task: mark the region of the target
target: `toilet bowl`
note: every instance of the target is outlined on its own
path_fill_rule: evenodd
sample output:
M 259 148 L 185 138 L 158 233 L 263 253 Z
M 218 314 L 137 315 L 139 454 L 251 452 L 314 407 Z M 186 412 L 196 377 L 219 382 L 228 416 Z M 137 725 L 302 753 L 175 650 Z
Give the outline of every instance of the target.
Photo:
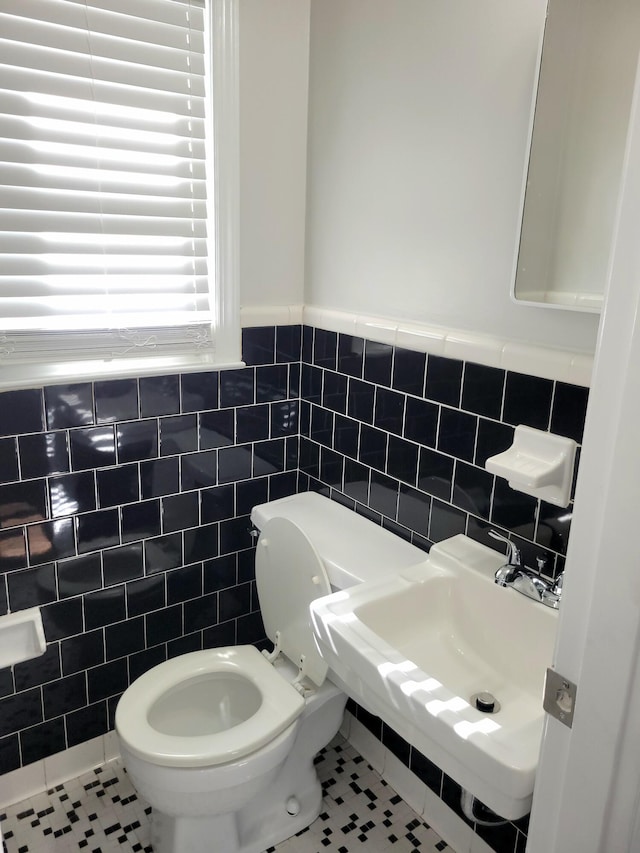
M 156 853 L 259 853 L 307 827 L 319 814 L 322 796 L 313 758 L 339 730 L 347 696 L 327 678 L 327 667 L 316 647 L 310 622 L 309 601 L 333 591 L 326 566 L 339 568 L 332 572 L 333 588 L 365 578 L 349 578 L 350 565 L 362 558 L 362 534 L 367 533 L 368 577 L 402 567 L 415 558 L 415 550 L 392 535 L 317 494 L 304 494 L 256 507 L 252 516 L 261 530 L 256 550 L 256 583 L 266 632 L 275 649 L 266 657 L 251 646 L 224 647 L 189 653 L 162 663 L 139 677 L 124 693 L 116 710 L 116 729 L 125 766 L 136 789 L 152 806 L 152 844 Z M 321 558 L 306 531 L 322 544 L 321 531 L 331 531 L 331 560 Z M 336 552 L 335 541 L 345 546 Z

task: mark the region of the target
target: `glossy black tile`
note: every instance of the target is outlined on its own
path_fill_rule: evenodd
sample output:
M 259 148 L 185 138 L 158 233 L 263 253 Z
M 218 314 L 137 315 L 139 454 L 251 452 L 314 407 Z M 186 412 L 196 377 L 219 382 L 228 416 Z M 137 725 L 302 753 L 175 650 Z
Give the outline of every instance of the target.
M 120 464 L 154 458 L 158 456 L 158 423 L 156 419 L 146 421 L 135 421 L 123 424 L 118 424 L 116 431 L 116 436 L 118 459 Z
M 313 349 L 314 327 L 304 325 L 302 331 L 302 361 L 305 363 L 311 363 L 313 359 Z
M 181 495 L 168 496 L 162 499 L 162 533 L 170 533 L 197 526 L 199 522 L 200 511 L 199 496 L 197 492 L 189 492 Z
M 120 544 L 118 513 L 117 509 L 108 509 L 76 516 L 76 531 L 77 549 L 79 554 Z
M 154 646 L 181 637 L 183 632 L 182 607 L 179 603 L 178 605 L 166 606 L 163 610 L 148 614 L 144 617 L 146 628 L 146 640 L 147 646 Z
M 410 762 L 411 745 L 391 728 L 387 724 L 383 723 L 381 740 L 384 746 L 392 752 L 404 765 L 408 767 Z
M 240 638 L 236 632 L 236 627 L 240 620 L 229 620 L 229 621 L 203 630 L 203 642 L 204 648 L 217 648 L 235 645 L 241 643 L 253 643 L 254 639 L 247 637 Z M 264 635 L 264 630 L 261 634 Z
M 30 564 L 35 565 L 75 555 L 75 543 L 72 517 L 55 521 L 26 526 L 27 544 Z
M 534 538 L 536 512 L 538 503 L 535 498 L 510 488 L 506 480 L 500 477 L 495 477 L 494 493 L 491 520 L 495 523 L 530 540 Z
M 374 412 L 375 386 L 373 384 L 355 379 L 350 379 L 348 386 L 347 413 L 351 417 L 359 421 L 369 424 L 373 424 Z
M 180 416 L 159 418 L 159 427 L 160 456 L 166 456 L 189 452 L 198 450 L 198 421 L 196 413 Z
M 573 513 L 572 506 L 566 507 L 557 507 L 541 500 L 535 540 L 539 544 L 560 554 L 566 555 Z
M 6 436 L 43 431 L 45 427 L 44 422 L 43 395 L 40 389 L 7 391 L 0 394 L 0 436 Z
M 203 525 L 198 528 L 189 530 L 184 533 L 184 564 L 198 562 L 216 557 L 219 553 L 219 526 L 216 522 L 208 525 Z
M 129 681 L 128 675 L 127 660 L 123 658 L 99 666 L 87 672 L 88 701 L 93 704 L 101 699 L 121 693 L 128 687 Z
M 376 511 L 389 518 L 396 519 L 399 490 L 399 483 L 395 480 L 385 475 L 375 471 L 371 472 L 369 499 L 369 506 Z
M 219 621 L 223 622 L 243 616 L 251 612 L 251 595 L 250 584 L 240 584 L 240 585 L 222 590 L 218 593 L 219 611 Z
M 440 407 L 428 401 L 409 397 L 406 402 L 404 426 L 404 437 L 430 447 L 435 447 Z
M 386 465 L 387 445 L 388 436 L 385 432 L 363 424 L 361 427 L 360 440 L 360 450 L 359 461 L 381 471 L 385 470 Z
M 276 362 L 295 362 L 300 361 L 301 357 L 302 329 L 300 325 L 276 326 Z
M 315 441 L 326 446 L 331 446 L 333 439 L 334 414 L 318 406 L 313 406 L 311 412 L 311 418 L 310 437 Z
M 431 507 L 431 497 L 420 491 L 402 483 L 400 483 L 397 518 L 398 522 L 411 530 L 426 536 L 428 535 L 429 522 Z
M 220 484 L 230 483 L 238 480 L 247 479 L 252 475 L 252 453 L 250 447 L 246 446 L 233 447 L 223 448 L 218 451 L 218 476 Z
M 279 364 L 266 366 L 256 368 L 256 402 L 261 403 L 287 399 L 289 395 L 289 368 L 287 364 Z
M 301 390 L 302 396 L 307 402 L 320 404 L 322 399 L 323 378 L 324 372 L 320 368 L 305 364 L 302 366 L 301 383 Z
M 45 605 L 40 609 L 43 622 L 46 640 L 50 642 L 79 634 L 83 631 L 83 614 L 82 601 L 80 597 L 70 599 Z
M 61 677 L 60 654 L 59 646 L 56 642 L 49 645 L 44 653 L 39 657 L 15 664 L 13 668 L 15 683 L 15 692 L 20 692 L 27 689 L 53 681 Z
M 442 785 L 443 772 L 438 767 L 418 750 L 412 746 L 409 766 L 412 772 L 437 795 L 440 796 Z
M 304 473 L 313 477 L 317 477 L 319 473 L 319 446 L 310 441 L 303 438 L 300 443 L 300 470 Z M 306 491 L 306 486 L 302 483 L 302 489 Z
M 120 380 L 109 380 L 99 381 L 94 383 L 95 410 L 97 423 L 110 423 L 118 421 L 136 419 L 139 415 L 138 384 L 136 379 L 124 379 Z
M 316 366 L 335 371 L 337 362 L 337 333 L 332 331 L 316 328 L 315 331 L 313 353 L 313 362 Z
M 95 476 L 92 470 L 83 472 L 54 476 L 49 479 L 49 491 L 51 514 L 54 518 L 90 511 L 96 508 L 96 497 Z
M 443 408 L 440 414 L 440 421 L 437 446 L 440 451 L 462 460 L 471 462 L 474 457 L 478 420 L 476 416 L 461 411 Z
M 412 350 L 396 347 L 393 366 L 392 386 L 395 390 L 422 397 L 424 390 L 426 363 L 426 354 Z
M 87 630 L 81 635 L 63 640 L 60 644 L 60 650 L 62 661 L 62 670 L 65 675 L 85 670 L 104 662 L 105 656 L 104 638 L 102 629 Z
M 287 436 L 294 436 L 298 434 L 299 428 L 299 401 L 295 400 L 272 403 L 270 406 L 270 433 L 273 438 Z
M 235 410 L 231 409 L 200 413 L 199 417 L 200 431 L 200 446 L 202 450 L 226 446 L 234 444 L 235 434 Z
M 218 593 L 212 593 L 201 596 L 201 598 L 184 603 L 184 616 L 185 624 L 189 625 L 191 630 L 200 630 L 218 624 Z
M 202 565 L 198 563 L 190 566 L 183 567 L 169 571 L 166 576 L 167 586 L 167 600 L 168 604 L 174 604 L 192 599 L 202 595 L 203 589 L 203 572 Z
M 404 394 L 382 388 L 376 390 L 374 420 L 375 426 L 393 433 L 397 435 L 402 435 L 403 430 L 404 410 L 406 398 Z
M 503 419 L 507 423 L 515 425 L 522 424 L 545 431 L 549 425 L 553 387 L 553 381 L 517 373 L 508 372 L 506 380 Z
M 344 476 L 344 491 L 346 495 L 355 500 L 364 503 L 368 501 L 370 469 L 352 459 L 345 459 Z
M 342 483 L 344 463 L 344 457 L 340 454 L 323 447 L 320 453 L 320 478 L 322 482 L 328 485 L 339 489 L 342 488 Z
M 299 398 L 301 393 L 301 364 L 299 363 L 291 363 L 289 366 L 288 393 L 288 398 Z
M 180 490 L 180 474 L 178 457 L 154 460 L 140 463 L 140 476 L 142 492 L 142 498 L 146 499 L 174 493 Z
M 240 583 L 255 581 L 255 549 L 253 548 L 242 550 L 231 557 L 237 558 L 237 567 L 238 575 L 237 582 Z
M 145 636 L 145 616 L 140 616 L 109 625 L 105 629 L 104 634 L 105 640 L 106 660 L 108 661 L 123 657 L 142 650 L 146 647 Z
M 497 368 L 467 362 L 465 366 L 462 390 L 462 408 L 471 412 L 499 420 L 501 414 L 505 380 L 505 371 Z
M 21 610 L 55 601 L 57 597 L 56 590 L 55 567 L 52 563 L 41 566 L 12 572 L 7 577 L 7 583 L 9 603 L 12 611 Z
M 137 464 L 128 464 L 102 470 L 96 472 L 99 508 L 105 508 L 138 501 L 140 497 L 139 480 L 139 469 Z
M 29 728 L 23 729 L 20 733 L 20 740 L 23 764 L 27 765 L 53 755 L 66 749 L 66 742 L 64 720 L 60 717 Z
M 106 703 L 101 701 L 90 705 L 66 715 L 65 720 L 68 747 L 70 748 L 93 738 L 106 734 L 109 730 Z
M 128 662 L 130 680 L 133 681 L 153 667 L 166 661 L 166 644 L 162 644 L 134 654 L 129 657 Z
M 276 474 L 284 471 L 285 463 L 285 443 L 284 439 L 274 439 L 269 441 L 257 442 L 254 445 L 253 462 L 253 477 L 259 477 Z
M 0 438 L 0 483 L 9 483 L 19 479 L 18 464 L 18 458 L 15 438 Z
M 30 522 L 41 520 L 47 517 L 47 505 L 44 479 L 11 484 L 0 485 L 0 528 L 8 528 L 18 526 Z
M 322 402 L 323 406 L 338 413 L 345 413 L 347 404 L 347 377 L 339 373 L 325 372 Z
M 90 427 L 71 430 L 69 434 L 70 440 L 71 466 L 74 471 L 97 468 L 116 464 L 115 435 L 113 426 L 106 425 L 101 427 Z M 68 470 L 68 466 L 62 470 Z
M 264 440 L 269 437 L 270 421 L 270 409 L 268 404 L 260 404 L 252 406 L 238 408 L 236 411 L 236 441 L 239 443 L 245 443 Z
M 57 717 L 86 705 L 87 701 L 86 680 L 84 673 L 78 673 L 57 680 L 43 686 L 42 690 L 43 694 L 44 715 L 46 720 Z
M 0 574 L 11 570 L 25 567 L 27 564 L 27 556 L 24 529 L 21 527 L 17 527 L 6 531 L 0 531 Z
M 116 584 L 142 576 L 144 572 L 143 555 L 143 542 L 138 542 L 107 549 L 102 552 L 104 582 L 105 586 Z
M 102 588 L 102 563 L 100 554 L 96 553 L 60 561 L 57 566 L 58 596 L 61 599 Z
M 0 700 L 0 737 L 13 733 L 28 726 L 32 726 L 42 721 L 43 713 L 40 687 L 37 687 Z
M 255 365 L 272 364 L 275 360 L 275 327 L 271 326 L 258 327 L 244 328 L 242 331 L 242 355 L 243 359 L 247 365 Z
M 23 478 L 33 478 L 44 477 L 50 474 L 69 472 L 69 452 L 67 444 L 67 436 L 65 432 L 51 432 L 20 436 L 18 440 L 21 472 Z
M 94 423 L 94 416 L 93 391 L 90 383 L 76 383 L 44 387 L 44 395 L 47 429 L 64 429 L 79 426 L 86 426 Z
M 217 451 L 213 450 L 202 451 L 202 452 L 184 455 L 181 459 L 181 489 L 184 491 L 216 485 L 218 480 L 218 475 L 217 471 L 218 461 Z M 221 449 L 220 453 L 226 452 Z
M 361 378 L 363 374 L 364 360 L 364 350 L 365 344 L 364 339 L 345 334 L 340 334 L 338 338 L 338 357 L 337 368 L 339 372 L 357 378 Z
M 180 413 L 180 392 L 179 375 L 166 375 L 164 376 L 144 376 L 139 379 L 140 413 L 142 418 L 163 415 L 172 415 Z
M 21 764 L 20 748 L 19 743 L 19 738 L 17 734 L 13 734 L 6 737 L 0 738 L 0 773 L 8 773 L 19 768 Z
M 390 387 L 392 376 L 393 346 L 369 340 L 365 340 L 364 363 L 364 379 L 379 385 Z
M 218 407 L 218 390 L 219 372 L 190 373 L 181 375 L 181 405 L 184 413 L 215 409 Z
M 395 436 L 391 435 L 388 441 L 387 474 L 395 478 L 411 485 L 415 485 L 417 480 L 418 460 L 418 445 Z
M 556 384 L 552 410 L 550 430 L 554 433 L 571 438 L 581 445 L 583 435 L 589 392 L 588 388 L 557 382 Z
M 121 534 L 123 543 L 133 542 L 137 540 L 159 535 L 161 530 L 160 501 L 156 499 L 123 506 L 121 510 Z
M 476 465 L 484 467 L 487 459 L 492 456 L 502 452 L 510 447 L 513 443 L 514 429 L 512 426 L 479 418 L 478 427 L 475 460 Z
M 129 582 L 126 586 L 127 613 L 130 618 L 163 608 L 166 604 L 165 585 L 165 578 L 163 574 L 159 574 L 141 580 Z
M 494 479 L 493 475 L 485 470 L 458 461 L 455 470 L 453 496 L 452 502 L 458 507 L 477 516 L 488 519 L 490 514 L 491 501 Z
M 150 575 L 172 569 L 191 561 L 183 557 L 183 551 L 182 534 L 177 533 L 167 534 L 146 540 L 144 544 L 144 558 L 145 574 Z
M 255 370 L 252 368 L 240 368 L 236 369 L 224 370 L 220 372 L 220 406 L 225 408 L 246 405 L 252 405 L 255 401 Z
M 86 594 L 84 598 L 84 609 L 85 623 L 87 630 L 95 629 L 124 620 L 127 616 L 125 604 L 125 588 L 122 584 Z
M 228 554 L 218 558 L 207 561 L 204 565 L 204 592 L 209 593 L 230 587 L 235 586 L 238 582 L 235 554 Z
M 201 522 L 205 524 L 234 516 L 234 488 L 231 484 L 202 490 L 201 495 Z
M 432 505 L 429 532 L 429 538 L 434 542 L 438 542 L 450 537 L 461 533 L 465 533 L 466 525 L 466 514 L 455 507 L 434 498 Z
M 419 457 L 418 480 L 417 485 L 422 491 L 445 500 L 450 500 L 453 481 L 454 460 L 429 448 L 421 447 Z
M 334 449 L 345 455 L 353 458 L 357 458 L 360 428 L 357 421 L 340 415 L 336 415 L 334 426 Z
M 235 487 L 236 495 L 236 516 L 245 516 L 250 514 L 254 506 L 264 503 L 269 499 L 269 483 L 267 477 L 246 481 L 238 482 Z M 225 518 L 230 518 L 233 513 L 229 513 Z
M 251 526 L 249 515 L 228 519 L 220 524 L 219 540 L 220 544 L 219 551 L 220 555 L 231 554 L 242 549 L 252 549 L 255 543 L 250 534 Z
M 460 403 L 461 388 L 463 368 L 463 362 L 438 356 L 429 356 L 427 363 L 426 384 L 425 389 L 427 398 L 451 406 L 458 407 Z

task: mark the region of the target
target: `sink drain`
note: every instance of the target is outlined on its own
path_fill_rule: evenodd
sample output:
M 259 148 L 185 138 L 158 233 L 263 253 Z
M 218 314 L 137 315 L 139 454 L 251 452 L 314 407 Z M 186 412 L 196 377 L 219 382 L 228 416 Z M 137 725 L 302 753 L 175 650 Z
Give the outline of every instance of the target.
M 497 699 L 488 691 L 482 691 L 471 696 L 471 704 L 480 711 L 484 713 L 496 713 L 500 710 L 501 706 Z

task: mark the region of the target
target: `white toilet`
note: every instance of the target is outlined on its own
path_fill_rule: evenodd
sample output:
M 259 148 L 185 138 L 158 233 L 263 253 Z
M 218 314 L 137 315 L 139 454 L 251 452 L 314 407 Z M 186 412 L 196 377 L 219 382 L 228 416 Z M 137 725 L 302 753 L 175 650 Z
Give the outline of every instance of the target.
M 265 629 L 276 648 L 267 657 L 252 646 L 224 647 L 189 653 L 160 664 L 141 676 L 127 689 L 118 704 L 115 721 L 124 763 L 136 789 L 153 807 L 152 842 L 155 853 L 259 853 L 307 827 L 319 814 L 322 796 L 313 757 L 334 737 L 341 723 L 347 696 L 327 678 L 327 667 L 317 651 L 310 622 L 309 603 L 313 599 L 362 580 L 378 577 L 424 560 L 424 553 L 342 506 L 314 493 L 305 493 L 254 507 L 251 518 L 260 533 L 256 553 L 256 581 Z

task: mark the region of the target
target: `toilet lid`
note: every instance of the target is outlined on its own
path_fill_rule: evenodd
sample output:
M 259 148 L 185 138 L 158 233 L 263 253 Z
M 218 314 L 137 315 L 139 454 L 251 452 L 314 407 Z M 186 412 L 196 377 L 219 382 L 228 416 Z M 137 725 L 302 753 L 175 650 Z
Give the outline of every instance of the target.
M 331 588 L 324 566 L 311 542 L 298 526 L 286 518 L 274 517 L 265 524 L 259 539 L 256 554 L 256 581 L 262 616 L 267 635 L 274 643 L 279 632 L 281 651 L 299 667 L 303 657 L 305 674 L 318 686 L 323 684 L 328 667 L 318 652 L 312 626 L 309 606 L 312 601 L 331 592 Z

